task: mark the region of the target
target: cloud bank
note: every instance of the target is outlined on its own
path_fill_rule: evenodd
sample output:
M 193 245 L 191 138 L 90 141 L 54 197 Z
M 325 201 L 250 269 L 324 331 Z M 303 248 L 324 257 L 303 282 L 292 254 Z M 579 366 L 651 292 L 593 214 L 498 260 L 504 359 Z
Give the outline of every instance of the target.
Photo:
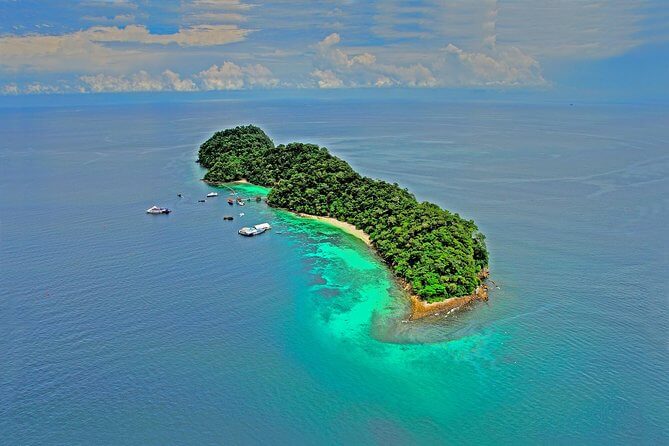
M 3 18 L 0 33 L 0 94 L 124 91 L 184 91 L 258 88 L 378 88 L 401 87 L 424 88 L 548 88 L 562 69 L 579 63 L 619 56 L 648 42 L 666 41 L 666 30 L 662 27 L 666 6 L 661 0 L 417 0 L 409 2 L 398 0 L 331 0 L 320 2 L 289 0 L 257 2 L 242 0 L 181 0 L 177 2 L 148 2 L 136 0 L 74 0 L 51 5 L 47 1 L 37 15 L 29 2 L 11 2 L 11 6 L 0 7 Z

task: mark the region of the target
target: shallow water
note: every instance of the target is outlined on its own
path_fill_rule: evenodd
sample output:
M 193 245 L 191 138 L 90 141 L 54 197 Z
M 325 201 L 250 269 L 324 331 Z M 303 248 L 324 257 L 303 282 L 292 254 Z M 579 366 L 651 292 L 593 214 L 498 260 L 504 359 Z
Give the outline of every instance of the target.
M 5 444 L 234 444 L 247 442 L 364 443 L 391 444 L 424 443 L 663 443 L 668 439 L 669 305 L 661 276 L 668 269 L 666 224 L 669 123 L 667 109 L 626 106 L 493 105 L 403 101 L 257 100 L 0 108 L 0 214 L 1 222 L 0 351 L 0 430 Z M 261 125 L 276 142 L 307 141 L 325 145 L 364 174 L 399 183 L 418 195 L 475 220 L 488 237 L 494 286 L 490 301 L 467 311 L 410 323 L 402 322 L 406 304 L 383 265 L 361 241 L 330 226 L 251 202 L 242 208 L 226 204 L 227 193 L 197 204 L 211 188 L 198 180 L 204 174 L 194 161 L 198 145 L 217 129 L 251 122 Z M 237 236 L 239 226 L 269 221 L 274 229 L 257 238 Z M 149 216 L 143 211 L 154 203 L 174 209 L 169 216 Z M 232 223 L 221 220 L 226 213 L 236 216 Z

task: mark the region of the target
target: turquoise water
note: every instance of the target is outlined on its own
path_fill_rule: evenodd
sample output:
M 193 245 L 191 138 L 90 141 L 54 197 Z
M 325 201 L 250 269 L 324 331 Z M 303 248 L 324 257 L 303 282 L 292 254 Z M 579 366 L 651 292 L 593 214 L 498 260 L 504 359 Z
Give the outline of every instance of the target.
M 662 279 L 669 266 L 666 229 L 669 116 L 665 107 L 451 104 L 436 101 L 270 100 L 254 100 L 0 108 L 0 280 L 0 431 L 3 444 L 201 444 L 284 443 L 331 444 L 574 443 L 587 444 L 664 443 L 669 437 L 669 303 Z M 211 189 L 199 180 L 203 174 L 195 161 L 197 146 L 216 129 L 252 122 L 262 126 L 277 142 L 306 141 L 322 144 L 367 175 L 401 183 L 422 199 L 433 201 L 475 220 L 488 237 L 494 283 L 490 300 L 469 311 L 406 323 L 406 304 L 383 265 L 361 241 L 335 228 L 250 201 L 244 208 L 228 207 L 224 188 L 220 197 L 197 203 Z M 271 232 L 249 239 L 237 236 L 238 227 L 266 221 L 274 225 Z M 169 216 L 148 216 L 143 211 L 154 203 L 174 209 Z M 221 216 L 233 213 L 236 220 L 226 223 Z

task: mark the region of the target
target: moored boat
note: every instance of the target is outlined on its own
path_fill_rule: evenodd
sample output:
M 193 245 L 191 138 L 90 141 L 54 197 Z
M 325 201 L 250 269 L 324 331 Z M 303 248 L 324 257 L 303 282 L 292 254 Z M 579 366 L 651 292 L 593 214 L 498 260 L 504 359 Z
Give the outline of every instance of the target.
M 250 237 L 261 234 L 272 227 L 267 223 L 263 223 L 250 227 L 244 227 L 239 230 L 238 233 L 243 236 Z
M 172 211 L 170 209 L 156 206 L 155 205 L 145 211 L 148 213 L 151 214 L 168 214 Z
M 246 205 L 245 204 L 244 200 L 238 197 L 237 200 L 236 199 L 238 205 L 242 206 Z
M 228 204 L 232 206 L 234 203 L 233 199 L 230 198 L 227 200 Z
M 212 197 L 217 197 L 218 195 L 218 193 L 216 192 L 211 192 L 209 193 L 205 196 L 209 198 Z

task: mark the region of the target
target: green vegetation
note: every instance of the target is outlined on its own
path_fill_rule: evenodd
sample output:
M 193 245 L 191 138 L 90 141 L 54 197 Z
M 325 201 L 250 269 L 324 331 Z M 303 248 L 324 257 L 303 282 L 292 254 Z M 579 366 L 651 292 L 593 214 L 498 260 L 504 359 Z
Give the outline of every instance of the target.
M 412 194 L 397 185 L 361 176 L 352 169 L 348 163 L 330 154 L 327 149 L 311 144 L 294 143 L 276 146 L 260 128 L 253 126 L 242 126 L 216 133 L 199 148 L 199 163 L 209 169 L 204 179 L 212 183 L 230 182 L 244 178 L 252 183 L 272 188 L 268 198 L 269 205 L 307 214 L 332 217 L 352 224 L 369 234 L 373 246 L 398 277 L 410 285 L 414 294 L 427 301 L 435 301 L 472 294 L 480 283 L 479 273 L 488 265 L 488 255 L 484 238 L 474 223 L 428 202 L 418 202 Z

